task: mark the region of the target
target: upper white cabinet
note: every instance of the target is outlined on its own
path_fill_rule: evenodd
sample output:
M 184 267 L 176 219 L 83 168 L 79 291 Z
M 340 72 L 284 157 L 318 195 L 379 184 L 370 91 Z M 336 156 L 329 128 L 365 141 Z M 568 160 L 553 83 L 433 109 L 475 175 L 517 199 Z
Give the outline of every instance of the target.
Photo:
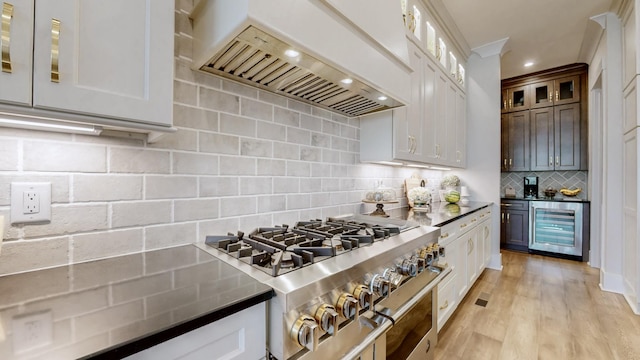
M 13 13 L 10 19 L 10 46 L 8 50 L 11 61 L 11 73 L 3 70 L 0 85 L 0 102 L 30 106 L 36 109 L 51 110 L 54 117 L 56 113 L 69 113 L 92 116 L 88 121 L 100 124 L 108 119 L 154 125 L 169 128 L 172 123 L 173 75 L 174 0 L 112 0 L 108 1 L 90 0 L 38 0 L 34 7 L 34 1 L 20 0 L 13 3 Z

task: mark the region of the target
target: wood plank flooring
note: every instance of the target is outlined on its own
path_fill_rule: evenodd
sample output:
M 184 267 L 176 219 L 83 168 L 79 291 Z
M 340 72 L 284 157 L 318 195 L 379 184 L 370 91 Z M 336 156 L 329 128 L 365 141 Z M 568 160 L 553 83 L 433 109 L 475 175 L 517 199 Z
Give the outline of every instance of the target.
M 503 271 L 485 270 L 440 333 L 435 353 L 435 360 L 574 360 L 640 360 L 640 316 L 633 314 L 622 295 L 601 291 L 599 287 L 599 270 L 579 262 L 507 251 L 502 251 Z M 486 307 L 474 304 L 479 297 L 488 300 Z

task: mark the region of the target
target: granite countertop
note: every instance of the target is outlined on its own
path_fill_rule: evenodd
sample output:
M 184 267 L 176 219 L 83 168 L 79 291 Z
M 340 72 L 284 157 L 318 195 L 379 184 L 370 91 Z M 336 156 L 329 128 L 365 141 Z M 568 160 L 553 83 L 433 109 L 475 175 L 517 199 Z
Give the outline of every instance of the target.
M 573 197 L 563 197 L 557 194 L 555 198 L 544 198 L 546 197 L 539 198 L 535 198 L 513 197 L 502 197 L 501 200 L 510 200 L 531 201 L 537 201 L 560 202 L 572 202 L 589 203 L 590 200 Z
M 272 289 L 193 245 L 175 247 L 0 277 L 0 358 L 5 360 L 14 359 L 33 359 L 120 358 L 157 344 L 267 300 L 273 296 Z M 37 323 L 41 328 L 42 341 L 16 336 L 19 327 Z
M 464 205 L 460 204 L 451 204 L 444 202 L 436 202 L 432 204 L 432 208 L 430 212 L 417 212 L 409 208 L 399 208 L 384 211 L 392 218 L 415 221 L 421 225 L 430 226 L 435 226 L 440 227 L 456 220 L 457 219 L 493 204 L 492 202 L 484 202 L 470 201 L 469 203 Z

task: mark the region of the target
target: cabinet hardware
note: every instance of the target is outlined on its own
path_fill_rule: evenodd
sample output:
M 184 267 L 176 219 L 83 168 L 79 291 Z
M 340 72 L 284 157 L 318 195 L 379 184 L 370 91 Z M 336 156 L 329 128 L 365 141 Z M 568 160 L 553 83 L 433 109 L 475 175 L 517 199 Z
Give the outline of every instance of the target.
M 417 149 L 417 141 L 415 137 L 414 136 L 410 137 L 412 138 L 412 142 L 413 144 L 412 148 L 412 152 L 414 155 Z
M 501 222 L 504 223 L 505 223 L 505 213 L 503 213 L 505 212 L 501 213 Z
M 52 37 L 51 42 L 51 82 L 59 83 L 59 47 L 60 25 L 60 21 L 57 19 L 52 19 L 52 26 L 51 33 Z
M 507 100 L 503 100 L 505 101 L 502 103 L 504 103 L 503 108 L 506 109 L 507 109 Z
M 509 108 L 512 108 L 512 99 L 509 99 Z
M 465 223 L 463 224 L 462 225 L 461 223 L 460 228 L 463 228 L 467 226 L 467 224 Z
M 501 203 L 500 205 L 502 206 L 509 207 L 513 205 L 514 204 L 506 203 Z
M 2 16 L 1 34 L 2 62 L 2 72 L 12 73 L 12 66 L 11 62 L 10 53 L 11 23 L 13 15 L 13 5 L 8 3 L 3 3 Z
M 512 167 L 512 160 L 510 157 L 509 162 L 509 167 Z
M 549 91 L 549 102 L 552 102 L 553 100 L 553 91 Z
M 447 299 L 444 304 L 445 305 L 440 306 L 439 309 L 442 310 L 446 309 L 449 305 L 448 303 L 448 299 Z
M 458 151 L 456 151 L 456 160 L 458 163 L 461 162 L 461 153 L 458 149 Z
M 507 213 L 506 216 L 507 223 L 510 223 L 510 213 Z
M 440 156 L 440 145 L 438 144 L 435 145 L 436 149 L 436 158 L 439 158 Z
M 503 164 L 504 162 L 504 169 L 507 169 L 507 160 L 505 157 Z
M 549 166 L 553 166 L 553 156 L 550 156 L 549 159 Z
M 450 235 L 447 233 L 443 234 L 441 234 L 440 238 L 446 238 Z
M 475 218 L 470 221 L 472 222 L 477 222 L 477 218 Z
M 560 165 L 559 160 L 559 156 L 556 156 L 556 166 L 559 166 Z
M 559 101 L 559 92 L 557 89 L 555 93 L 555 98 L 556 102 Z

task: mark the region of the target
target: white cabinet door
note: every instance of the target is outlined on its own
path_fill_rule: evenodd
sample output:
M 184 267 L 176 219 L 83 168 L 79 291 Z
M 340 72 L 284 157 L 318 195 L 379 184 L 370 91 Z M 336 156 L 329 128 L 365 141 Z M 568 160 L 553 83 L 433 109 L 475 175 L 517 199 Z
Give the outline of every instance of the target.
M 467 267 L 469 244 L 469 240 L 472 232 L 467 232 L 456 239 L 452 244 L 455 248 L 457 258 L 456 265 L 458 270 L 458 274 L 456 283 L 457 297 L 459 300 L 463 299 L 467 292 L 468 292 L 469 286 L 467 279 L 468 273 Z
M 3 1 L 2 15 L 3 31 L 8 25 L 9 35 L 8 39 L 3 36 L 2 42 L 3 62 L 3 68 L 0 74 L 0 102 L 22 105 L 31 105 L 32 87 L 32 70 L 33 28 L 33 16 L 34 0 L 29 0 Z
M 236 360 L 256 360 L 263 359 L 266 353 L 266 316 L 265 303 L 260 303 L 249 308 L 197 329 L 127 357 L 128 360 L 206 360 L 213 359 Z
M 424 113 L 423 148 L 425 161 L 429 163 L 437 163 L 438 157 L 438 147 L 440 134 L 438 133 L 439 113 L 439 108 L 442 105 L 438 105 L 439 98 L 436 93 L 438 89 L 439 71 L 438 66 L 428 57 L 424 64 Z
M 410 161 L 414 160 L 419 161 L 423 160 L 422 147 L 424 142 L 421 138 L 423 125 L 423 119 L 424 115 L 423 110 L 424 105 L 423 76 L 424 73 L 423 66 L 424 59 L 426 55 L 412 42 L 408 42 L 409 46 L 409 54 L 411 66 L 414 71 L 411 75 L 411 103 L 404 109 L 406 117 L 398 116 L 394 112 L 395 154 L 395 158 Z
M 174 0 L 108 0 L 38 0 L 35 12 L 33 84 L 33 107 L 123 119 L 170 126 L 172 118 Z M 58 65 L 59 82 L 54 81 L 56 61 Z M 54 30 L 56 20 L 59 21 L 59 34 Z
M 466 278 L 469 289 L 475 282 L 478 276 L 478 264 L 477 266 L 479 252 L 478 247 L 478 242 L 479 228 L 477 227 L 468 233 L 470 234 L 467 239 L 467 273 Z
M 464 168 L 466 164 L 466 96 L 462 91 L 458 90 L 456 94 L 455 115 L 456 130 L 455 131 L 455 154 L 453 166 Z
M 436 156 L 435 164 L 445 165 L 447 157 L 446 148 L 447 137 L 448 101 L 448 95 L 450 82 L 447 75 L 438 68 L 436 79 L 436 115 L 434 127 L 432 130 L 434 133 Z

